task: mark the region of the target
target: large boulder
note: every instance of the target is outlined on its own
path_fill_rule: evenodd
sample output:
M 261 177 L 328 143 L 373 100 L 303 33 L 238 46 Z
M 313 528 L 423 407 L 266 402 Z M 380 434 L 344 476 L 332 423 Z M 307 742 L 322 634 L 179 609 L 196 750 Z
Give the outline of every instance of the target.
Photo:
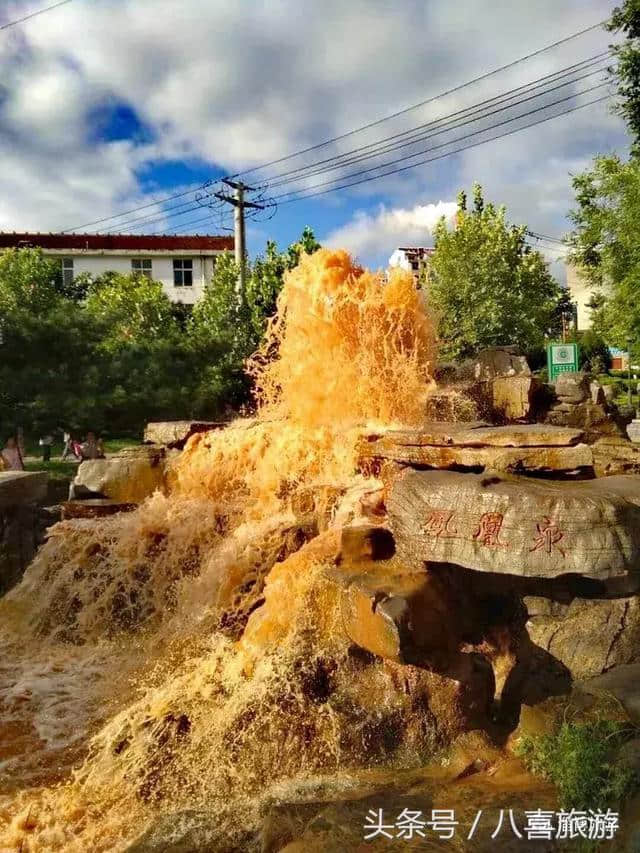
M 591 397 L 590 380 L 587 374 L 580 372 L 562 372 L 557 378 L 555 385 L 556 396 L 560 402 L 565 402 L 573 404 L 577 404 L 583 402 Z
M 575 679 L 591 678 L 622 664 L 629 664 L 640 660 L 640 598 L 634 596 L 616 599 L 575 599 L 567 604 L 540 597 L 525 597 L 524 601 L 528 611 L 527 630 L 532 641 L 566 666 Z
M 173 448 L 181 449 L 189 438 L 196 433 L 205 432 L 216 429 L 222 428 L 226 425 L 219 422 L 197 421 L 181 420 L 183 421 L 151 422 L 146 425 L 144 433 L 144 442 L 153 444 L 162 445 Z
M 531 375 L 531 371 L 526 359 L 515 346 L 506 346 L 502 347 L 493 347 L 483 350 L 476 355 L 474 374 L 476 380 L 491 380 L 499 376 Z
M 165 486 L 165 472 L 168 456 L 165 447 L 140 446 L 124 449 L 103 459 L 85 460 L 79 465 L 76 477 L 72 485 L 71 497 L 89 497 L 107 498 L 120 503 L 140 503 L 157 489 L 163 490 Z
M 399 556 L 413 567 L 428 562 L 451 563 L 480 571 L 532 577 L 552 578 L 571 573 L 605 582 L 607 588 L 636 590 L 640 574 L 640 477 L 632 475 L 569 483 L 511 477 L 487 476 L 438 471 L 404 471 L 392 484 L 388 506 L 390 522 Z
M 508 376 L 496 376 L 491 383 L 492 403 L 493 410 L 497 416 L 507 421 L 514 421 L 526 419 L 530 417 L 534 409 L 535 396 L 539 386 L 538 382 L 530 375 L 522 373 L 518 375 Z

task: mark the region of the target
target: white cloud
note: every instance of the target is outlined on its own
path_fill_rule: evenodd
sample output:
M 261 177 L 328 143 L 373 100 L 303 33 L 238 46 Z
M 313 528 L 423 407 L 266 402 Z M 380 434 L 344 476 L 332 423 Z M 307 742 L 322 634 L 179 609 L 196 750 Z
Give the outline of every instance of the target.
M 66 228 L 144 202 L 135 171 L 146 160 L 198 157 L 229 172 L 274 159 L 420 101 L 609 15 L 614 0 L 540 0 L 532 5 L 503 0 L 403 0 L 394 4 L 384 0 L 258 0 L 250 4 L 225 0 L 96 0 L 70 3 L 3 32 L 0 42 L 0 228 Z M 366 206 L 372 193 L 386 200 L 386 207 L 361 215 L 335 233 L 362 255 L 380 250 L 371 233 L 392 247 L 399 241 L 424 240 L 423 193 L 415 189 L 429 186 L 429 198 L 453 198 L 458 187 L 478 178 L 497 199 L 539 228 L 557 226 L 571 196 L 565 170 L 607 143 L 613 133 L 620 140 L 620 127 L 595 108 L 530 131 L 403 174 L 359 187 L 348 193 Z M 598 31 L 412 113 L 294 161 L 272 167 L 270 174 L 354 148 L 465 106 L 591 55 L 606 46 L 611 37 Z M 143 148 L 123 142 L 92 143 L 89 115 L 107 97 L 128 102 L 153 131 L 157 141 Z M 37 8 L 33 0 L 14 0 L 2 17 L 18 17 Z M 316 203 L 326 209 L 337 200 L 330 194 Z M 328 179 L 321 175 L 306 184 Z
M 443 216 L 449 223 L 453 220 L 457 207 L 455 202 L 444 202 L 440 201 L 436 204 L 417 205 L 409 209 L 398 208 L 388 209 L 382 204 L 376 213 L 370 214 L 363 211 L 358 212 L 351 221 L 330 233 L 323 241 L 326 245 L 345 248 L 356 256 L 389 254 L 398 246 L 417 245 L 431 245 L 433 228 Z

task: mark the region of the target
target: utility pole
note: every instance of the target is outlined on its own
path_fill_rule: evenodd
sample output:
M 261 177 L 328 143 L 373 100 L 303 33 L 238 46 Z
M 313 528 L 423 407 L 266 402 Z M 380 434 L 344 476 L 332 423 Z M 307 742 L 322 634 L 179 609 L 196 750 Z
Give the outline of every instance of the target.
M 239 278 L 238 282 L 239 292 L 242 301 L 244 304 L 246 292 L 246 252 L 245 229 L 245 208 L 264 209 L 264 205 L 244 200 L 244 191 L 254 191 L 254 188 L 250 187 L 239 181 L 233 181 L 229 179 L 223 179 L 222 182 L 235 190 L 235 195 L 231 196 L 224 193 L 213 193 L 217 198 L 230 204 L 234 207 L 234 229 L 235 259 L 239 269 Z

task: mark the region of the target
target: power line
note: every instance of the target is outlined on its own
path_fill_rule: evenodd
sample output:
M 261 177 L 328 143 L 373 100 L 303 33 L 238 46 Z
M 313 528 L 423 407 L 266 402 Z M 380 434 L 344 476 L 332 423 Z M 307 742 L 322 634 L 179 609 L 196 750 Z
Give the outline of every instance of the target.
M 552 236 L 539 233 L 531 231 L 527 231 L 527 234 L 532 237 L 536 238 L 539 240 L 545 240 L 551 242 L 560 244 L 564 246 L 566 245 L 564 240 Z
M 203 216 L 185 222 L 176 227 L 182 228 L 206 222 L 212 220 L 216 212 L 210 211 Z M 166 233 L 166 229 L 162 229 L 150 232 L 151 235 Z M 220 224 L 218 227 L 222 230 L 233 231 L 233 228 Z M 221 223 L 224 222 L 224 219 L 220 219 Z
M 600 68 L 577 77 L 572 77 L 556 86 L 550 87 L 520 101 L 489 112 L 482 112 L 484 105 L 500 103 L 513 98 L 517 92 L 534 90 L 544 85 L 544 81 L 554 81 L 599 63 L 611 53 L 606 51 L 547 75 L 471 106 L 399 134 L 389 137 L 390 140 L 399 137 L 403 138 L 420 130 L 431 126 L 444 125 L 436 132 L 428 135 L 423 134 L 398 145 L 390 145 L 384 140 L 365 146 L 361 149 L 341 155 L 341 159 L 347 157 L 352 153 L 377 146 L 378 150 L 361 157 L 356 157 L 322 169 L 315 169 L 315 164 L 305 168 L 314 170 L 296 180 L 348 165 L 422 141 L 473 122 L 479 121 L 497 113 L 514 107 L 529 100 L 542 97 L 558 89 L 575 83 L 598 72 Z M 200 200 L 196 199 L 174 205 L 164 210 L 118 222 L 108 228 L 107 233 L 132 225 L 150 225 L 187 214 L 198 209 Z M 270 188 L 291 183 L 292 180 L 275 180 L 266 184 Z M 461 122 L 451 122 L 454 117 L 477 113 L 474 117 Z M 153 202 L 146 207 L 154 206 L 160 202 Z M 328 158 L 324 163 L 340 158 Z M 209 198 L 213 193 L 207 190 L 206 194 Z M 196 188 L 185 193 L 198 192 Z M 284 175 L 275 175 L 280 179 Z M 184 196 L 181 192 L 177 197 Z
M 610 96 L 606 95 L 552 115 L 542 118 L 506 132 L 496 135 L 485 140 L 482 140 L 427 159 L 374 176 L 316 192 L 310 193 L 287 199 L 278 203 L 286 204 L 321 195 L 362 184 L 374 180 L 407 171 L 411 169 L 478 146 L 513 134 L 534 126 L 573 112 L 591 105 L 608 99 Z M 477 135 L 479 132 L 476 132 L 444 144 L 450 144 Z M 575 94 L 569 97 L 574 97 L 602 87 L 604 83 L 586 90 L 580 93 Z M 273 199 L 275 200 L 294 193 L 283 193 L 282 196 L 277 196 Z M 494 126 L 503 125 L 517 119 L 511 119 Z M 521 118 L 528 114 L 540 111 L 536 110 L 515 118 Z M 490 127 L 480 132 L 483 133 L 494 128 Z M 550 104 L 540 109 L 547 109 L 554 104 Z M 323 186 L 334 181 L 330 181 L 316 186 Z M 402 161 L 412 158 L 406 157 L 399 160 Z M 378 166 L 377 168 L 383 168 L 383 166 Z M 564 98 L 565 101 L 570 98 Z M 372 170 L 368 168 L 367 172 Z M 353 177 L 354 175 L 344 177 Z M 434 146 L 437 148 L 442 146 Z
M 422 107 L 437 100 L 490 77 L 581 36 L 604 25 L 608 19 L 599 22 L 497 68 L 483 74 L 411 106 L 399 110 L 385 117 L 371 122 L 322 142 L 285 156 L 235 174 L 231 177 L 250 174 L 270 167 L 326 146 L 376 126 Z
M 413 154 L 404 156 L 348 175 L 321 182 L 305 189 L 315 189 L 332 184 L 338 181 L 355 177 L 409 160 L 428 152 L 450 145 L 481 134 L 517 120 L 550 108 L 579 96 L 590 92 L 607 84 L 604 82 L 577 93 L 573 93 L 568 96 L 525 112 L 517 116 L 502 121 L 488 127 L 456 138 Z M 307 190 L 294 190 L 275 196 L 275 200 L 306 191 Z M 357 181 L 355 185 L 365 181 Z M 421 165 L 417 163 L 412 165 Z
M 445 122 L 445 127 L 439 130 L 434 134 L 418 136 L 409 142 L 391 146 L 385 144 L 378 152 L 340 163 L 336 166 L 315 170 L 304 177 L 330 170 L 376 156 L 380 154 L 422 141 L 426 139 L 472 122 L 481 120 L 501 111 L 519 105 L 513 103 L 493 112 L 486 112 L 464 122 L 451 123 L 451 118 L 481 110 L 485 104 L 500 103 L 506 99 L 513 98 L 516 92 L 534 90 L 553 78 L 559 79 L 578 70 L 583 70 L 593 64 L 601 62 L 603 58 L 609 55 L 609 51 L 596 55 L 538 79 L 522 85 L 499 95 L 467 108 L 424 124 L 422 128 L 433 126 Z M 200 208 L 202 199 L 196 199 L 174 205 L 164 210 L 118 222 L 108 228 L 107 233 L 118 230 L 131 225 L 142 226 L 151 225 L 185 215 Z M 569 79 L 555 87 L 548 88 L 526 99 L 522 99 L 519 103 L 546 95 L 555 90 L 574 83 L 597 72 L 599 69 L 581 76 Z M 268 184 L 269 188 L 290 183 L 290 180 L 278 180 Z M 390 139 L 398 137 L 406 137 L 408 133 L 416 133 L 420 128 L 415 128 L 409 131 L 394 135 Z M 205 195 L 210 198 L 213 193 L 209 189 Z M 387 141 L 383 140 L 374 144 L 380 146 Z M 153 206 L 160 202 L 152 202 L 146 207 Z M 186 191 L 187 193 L 198 192 L 198 189 Z M 220 203 L 214 203 L 216 208 L 220 208 Z M 372 148 L 373 143 L 363 148 Z M 329 158 L 327 162 L 337 158 Z M 184 196 L 181 192 L 177 197 Z M 446 127 L 447 122 L 452 126 Z M 342 157 L 350 156 L 346 153 Z M 281 179 L 281 175 L 275 177 Z
M 193 190 L 196 194 L 196 198 L 190 200 L 143 216 L 116 223 L 112 226 L 106 229 L 106 233 L 117 233 L 117 229 L 133 224 L 151 224 L 181 216 L 203 207 L 202 199 L 197 198 L 197 191 Z M 215 201 L 215 208 L 223 206 Z
M 0 26 L 0 30 L 4 30 L 19 24 L 57 8 L 72 1 L 70 0 L 61 0 L 61 1 L 45 8 L 38 10 L 23 17 L 9 22 Z
M 495 75 L 601 27 L 607 21 L 604 20 L 583 29 L 497 68 L 483 74 L 411 106 L 352 130 L 288 155 L 239 173 L 234 176 L 245 175 L 284 162 L 312 151 L 316 150 L 403 115 Z M 214 183 L 213 179 L 209 179 L 196 187 L 176 193 L 160 197 L 155 200 L 106 217 L 88 222 L 63 231 L 62 233 L 69 233 L 108 222 L 113 222 L 112 228 L 120 227 L 116 221 L 125 216 L 183 197 L 200 190 L 205 190 Z
M 66 229 L 60 233 L 72 233 L 91 226 L 100 224 L 111 220 L 118 219 L 129 214 L 152 207 L 165 202 L 170 201 L 207 188 L 213 185 L 214 181 L 210 179 L 202 184 L 184 191 L 159 198 L 153 201 L 114 215 L 82 224 L 70 229 Z
M 268 180 L 265 186 L 270 189 L 340 168 L 410 146 L 454 129 L 480 121 L 525 103 L 545 96 L 557 90 L 574 84 L 603 71 L 600 67 L 579 76 L 574 76 L 554 86 L 549 86 L 534 94 L 490 111 L 486 110 L 486 106 L 500 104 L 515 98 L 515 93 L 533 91 L 548 83 L 567 75 L 567 70 L 555 73 L 515 88 L 509 91 L 453 113 L 426 123 L 408 131 L 389 137 L 388 141 L 413 134 L 413 138 L 404 141 L 392 143 L 385 140 L 370 144 L 336 158 L 329 158 L 316 164 L 276 176 L 277 180 Z M 432 133 L 422 133 L 415 135 L 417 131 L 439 126 L 444 125 Z M 372 152 L 349 158 L 351 154 L 374 147 Z M 593 58 L 577 65 L 583 65 L 582 71 L 593 63 Z M 569 74 L 574 74 L 576 68 L 572 65 Z M 322 163 L 330 163 L 325 168 L 318 168 Z M 293 175 L 301 173 L 295 177 L 286 178 L 285 175 Z

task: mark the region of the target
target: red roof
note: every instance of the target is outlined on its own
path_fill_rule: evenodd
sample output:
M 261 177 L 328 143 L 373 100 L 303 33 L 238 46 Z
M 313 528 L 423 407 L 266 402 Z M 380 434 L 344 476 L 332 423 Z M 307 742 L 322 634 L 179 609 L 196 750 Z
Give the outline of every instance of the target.
M 184 235 L 89 234 L 35 233 L 12 233 L 0 232 L 0 249 L 29 246 L 45 249 L 63 249 L 127 251 L 150 250 L 201 251 L 200 252 L 230 250 L 234 250 L 234 238 L 230 236 Z

